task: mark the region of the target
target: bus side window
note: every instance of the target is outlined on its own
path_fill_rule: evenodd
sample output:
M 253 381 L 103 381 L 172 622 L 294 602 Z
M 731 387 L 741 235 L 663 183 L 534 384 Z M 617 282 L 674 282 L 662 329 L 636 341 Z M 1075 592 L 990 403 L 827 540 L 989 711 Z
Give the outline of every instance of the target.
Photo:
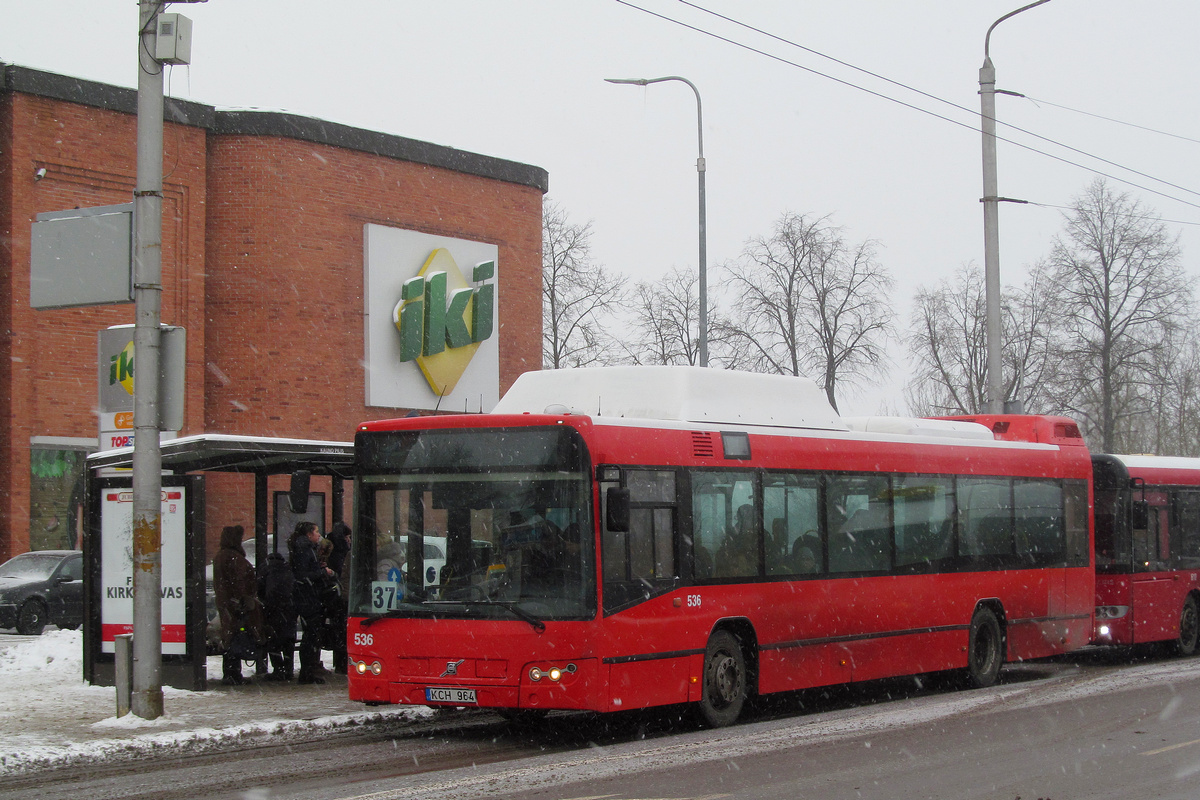
M 1178 568 L 1193 569 L 1200 567 L 1200 492 L 1190 491 L 1180 491 L 1175 496 L 1177 512 L 1175 516 L 1176 523 L 1172 528 L 1171 549 L 1174 563 Z
M 817 574 L 822 571 L 823 553 L 820 534 L 819 507 L 819 477 L 811 474 L 771 474 L 764 477 L 763 500 L 763 518 L 769 521 L 766 531 L 765 547 L 766 573 L 770 575 L 804 575 Z
M 1088 566 L 1090 562 L 1090 554 L 1088 548 L 1088 489 L 1087 482 L 1078 480 L 1069 480 L 1064 482 L 1064 512 L 1066 560 L 1069 566 Z M 1098 514 L 1096 527 L 1098 542 L 1100 526 Z
M 958 491 L 960 522 L 960 554 L 968 557 L 1011 556 L 1016 553 L 1013 529 L 1012 481 L 1004 478 L 963 478 L 958 480 Z
M 1157 571 L 1165 569 L 1169 551 L 1169 537 L 1167 497 L 1164 492 L 1143 492 L 1142 497 L 1148 503 L 1147 528 L 1133 530 L 1135 571 Z
M 893 496 L 896 534 L 896 563 L 898 567 L 926 567 L 953 557 L 954 533 L 953 482 L 951 478 L 928 476 L 907 476 L 895 478 Z
M 704 472 L 695 472 L 692 477 L 694 564 L 694 576 L 700 580 L 712 577 L 736 578 L 758 575 L 758 555 L 761 538 L 761 516 L 754 502 L 754 474 L 749 472 Z
M 1014 488 L 1015 529 L 1017 552 L 1027 563 L 1044 564 L 1065 561 L 1065 531 L 1063 515 L 1063 496 L 1061 484 L 1049 481 L 1015 481 Z
M 829 477 L 829 490 L 827 496 L 827 514 L 829 525 L 828 555 L 830 573 L 890 570 L 892 558 L 892 503 L 889 476 L 871 475 L 837 475 Z

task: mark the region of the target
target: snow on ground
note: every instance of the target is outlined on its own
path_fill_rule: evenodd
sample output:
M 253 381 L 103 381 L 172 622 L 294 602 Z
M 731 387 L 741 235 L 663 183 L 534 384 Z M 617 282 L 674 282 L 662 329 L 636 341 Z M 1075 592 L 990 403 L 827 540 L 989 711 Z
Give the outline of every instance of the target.
M 51 629 L 39 637 L 0 636 L 0 754 L 0 775 L 110 759 L 131 759 L 185 750 L 190 754 L 241 745 L 318 737 L 322 734 L 367 725 L 388 724 L 401 725 L 433 714 L 429 709 L 391 707 L 375 711 L 348 699 L 345 676 L 330 674 L 328 683 L 322 686 L 259 682 L 231 688 L 221 684 L 221 657 L 208 658 L 209 691 L 195 692 L 164 687 L 164 716 L 150 722 L 130 714 L 117 719 L 115 688 L 89 685 L 83 679 L 81 632 Z

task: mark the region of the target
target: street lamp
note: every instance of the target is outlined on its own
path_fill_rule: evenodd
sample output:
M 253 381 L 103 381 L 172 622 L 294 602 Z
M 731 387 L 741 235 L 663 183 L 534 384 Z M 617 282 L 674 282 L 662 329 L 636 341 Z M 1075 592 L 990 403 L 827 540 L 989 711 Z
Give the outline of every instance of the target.
M 695 93 L 697 105 L 698 140 L 699 148 L 697 163 L 699 194 L 699 360 L 701 367 L 708 367 L 707 279 L 706 274 L 706 217 L 705 176 L 706 166 L 703 151 L 703 139 L 702 110 L 700 94 L 696 86 L 688 79 L 677 76 L 667 76 L 651 79 L 605 79 L 609 83 L 645 86 L 649 84 L 670 81 L 677 81 L 687 84 Z
M 989 51 L 991 32 L 1002 22 L 1017 14 L 1050 1 L 1038 0 L 999 18 L 990 26 L 985 37 L 985 60 L 979 72 L 983 166 L 983 205 L 984 209 L 986 340 L 988 378 L 987 389 L 987 412 L 994 414 L 1004 413 L 1004 402 L 1002 371 L 1002 352 L 998 217 L 998 204 L 1002 198 L 998 196 L 996 159 L 995 70 L 991 61 Z

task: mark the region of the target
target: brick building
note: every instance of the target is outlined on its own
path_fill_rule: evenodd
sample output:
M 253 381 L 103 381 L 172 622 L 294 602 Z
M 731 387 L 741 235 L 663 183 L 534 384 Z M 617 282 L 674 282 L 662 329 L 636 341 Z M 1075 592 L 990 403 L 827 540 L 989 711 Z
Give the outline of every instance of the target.
M 361 420 L 402 415 L 406 408 L 367 405 L 365 230 L 372 226 L 478 243 L 495 248 L 499 392 L 522 372 L 540 367 L 542 196 L 549 180 L 544 169 L 284 113 L 232 111 L 168 99 L 165 105 L 162 322 L 187 328 L 185 425 L 180 434 L 221 433 L 348 441 Z M 30 305 L 30 227 L 39 213 L 130 202 L 135 184 L 136 96 L 135 91 L 0 63 L 0 277 L 5 295 L 0 304 L 0 561 L 23 551 L 72 545 L 83 455 L 97 448 L 97 335 L 103 328 L 134 322 L 134 304 L 34 310 Z M 222 524 L 251 522 L 247 505 L 210 485 L 207 514 L 210 544 Z

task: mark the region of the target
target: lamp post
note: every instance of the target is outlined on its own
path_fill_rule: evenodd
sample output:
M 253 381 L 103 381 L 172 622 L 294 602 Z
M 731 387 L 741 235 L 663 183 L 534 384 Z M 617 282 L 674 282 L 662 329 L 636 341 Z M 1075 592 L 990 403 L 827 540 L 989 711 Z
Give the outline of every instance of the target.
M 649 84 L 670 81 L 677 81 L 687 84 L 695 93 L 697 105 L 698 151 L 697 165 L 699 194 L 699 256 L 698 263 L 699 285 L 699 361 L 701 367 L 708 367 L 707 279 L 706 274 L 706 211 L 705 178 L 706 164 L 703 152 L 703 137 L 702 110 L 700 94 L 696 86 L 688 79 L 677 76 L 666 76 L 652 79 L 605 79 L 609 83 L 645 86 Z
M 979 72 L 983 168 L 983 196 L 981 200 L 984 210 L 986 341 L 988 380 L 987 385 L 987 412 L 994 414 L 1004 413 L 1003 379 L 998 222 L 998 189 L 996 155 L 995 82 L 995 70 L 990 58 L 989 49 L 991 32 L 1002 22 L 1017 14 L 1045 3 L 1050 0 L 1038 0 L 997 19 L 989 28 L 985 37 L 985 60 Z

